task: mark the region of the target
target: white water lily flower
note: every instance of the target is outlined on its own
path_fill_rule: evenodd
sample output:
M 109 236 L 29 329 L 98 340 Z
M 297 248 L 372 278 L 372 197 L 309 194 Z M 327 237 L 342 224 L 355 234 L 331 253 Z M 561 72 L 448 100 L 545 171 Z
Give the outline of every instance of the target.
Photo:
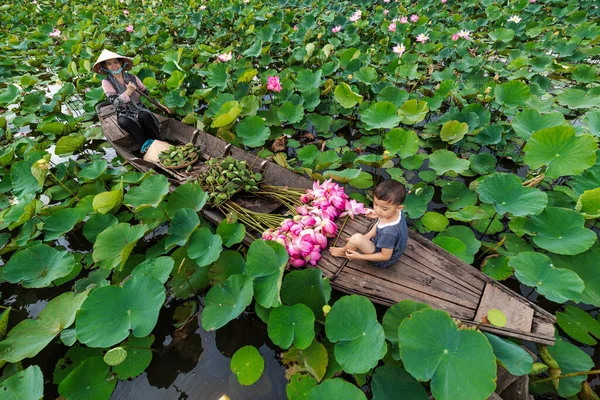
M 508 22 L 513 22 L 518 23 L 523 19 L 516 15 L 514 15 L 508 19 Z

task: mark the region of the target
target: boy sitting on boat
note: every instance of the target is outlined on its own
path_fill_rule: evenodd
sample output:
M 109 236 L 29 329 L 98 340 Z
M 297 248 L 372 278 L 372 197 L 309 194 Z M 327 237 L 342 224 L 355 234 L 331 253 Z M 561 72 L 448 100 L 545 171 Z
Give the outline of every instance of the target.
M 374 210 L 370 210 L 366 215 L 371 218 L 379 218 L 378 223 L 366 234 L 357 233 L 351 236 L 344 247 L 330 247 L 330 253 L 337 257 L 345 257 L 351 260 L 366 260 L 378 267 L 387 268 L 398 260 L 406 247 L 408 239 L 408 230 L 406 220 L 402 214 L 403 204 L 406 194 L 406 190 L 402 184 L 394 180 L 389 180 L 379 183 L 374 192 Z

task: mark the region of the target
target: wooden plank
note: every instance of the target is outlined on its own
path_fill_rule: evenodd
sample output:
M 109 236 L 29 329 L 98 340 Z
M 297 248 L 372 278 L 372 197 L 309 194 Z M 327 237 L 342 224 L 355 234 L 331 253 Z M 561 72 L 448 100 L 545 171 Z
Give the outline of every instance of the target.
M 507 319 L 506 328 L 525 333 L 531 333 L 533 320 L 534 310 L 518 299 L 502 290 L 495 285 L 491 284 L 487 284 L 484 291 L 481 301 L 476 313 L 474 322 L 478 323 L 483 317 L 487 316 L 489 309 L 497 309 L 504 313 Z

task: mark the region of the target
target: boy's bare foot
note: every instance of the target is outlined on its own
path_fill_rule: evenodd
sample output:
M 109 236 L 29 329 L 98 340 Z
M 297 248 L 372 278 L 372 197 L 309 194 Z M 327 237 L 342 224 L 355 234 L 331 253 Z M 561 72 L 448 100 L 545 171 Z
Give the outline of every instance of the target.
M 345 248 L 341 247 L 331 247 L 329 250 L 329 251 L 332 256 L 339 257 L 344 257 L 346 252 Z

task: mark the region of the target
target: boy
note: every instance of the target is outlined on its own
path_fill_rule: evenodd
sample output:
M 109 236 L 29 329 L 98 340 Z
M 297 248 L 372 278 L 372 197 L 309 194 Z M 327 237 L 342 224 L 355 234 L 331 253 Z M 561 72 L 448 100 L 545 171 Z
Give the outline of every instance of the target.
M 370 210 L 366 215 L 371 218 L 379 218 L 377 225 L 365 235 L 358 233 L 352 235 L 344 247 L 330 247 L 330 253 L 337 257 L 346 257 L 351 260 L 366 260 L 378 267 L 387 268 L 399 259 L 407 245 L 408 237 L 407 223 L 402 214 L 403 204 L 406 195 L 406 191 L 402 184 L 394 180 L 387 180 L 380 183 L 374 191 L 374 210 Z

